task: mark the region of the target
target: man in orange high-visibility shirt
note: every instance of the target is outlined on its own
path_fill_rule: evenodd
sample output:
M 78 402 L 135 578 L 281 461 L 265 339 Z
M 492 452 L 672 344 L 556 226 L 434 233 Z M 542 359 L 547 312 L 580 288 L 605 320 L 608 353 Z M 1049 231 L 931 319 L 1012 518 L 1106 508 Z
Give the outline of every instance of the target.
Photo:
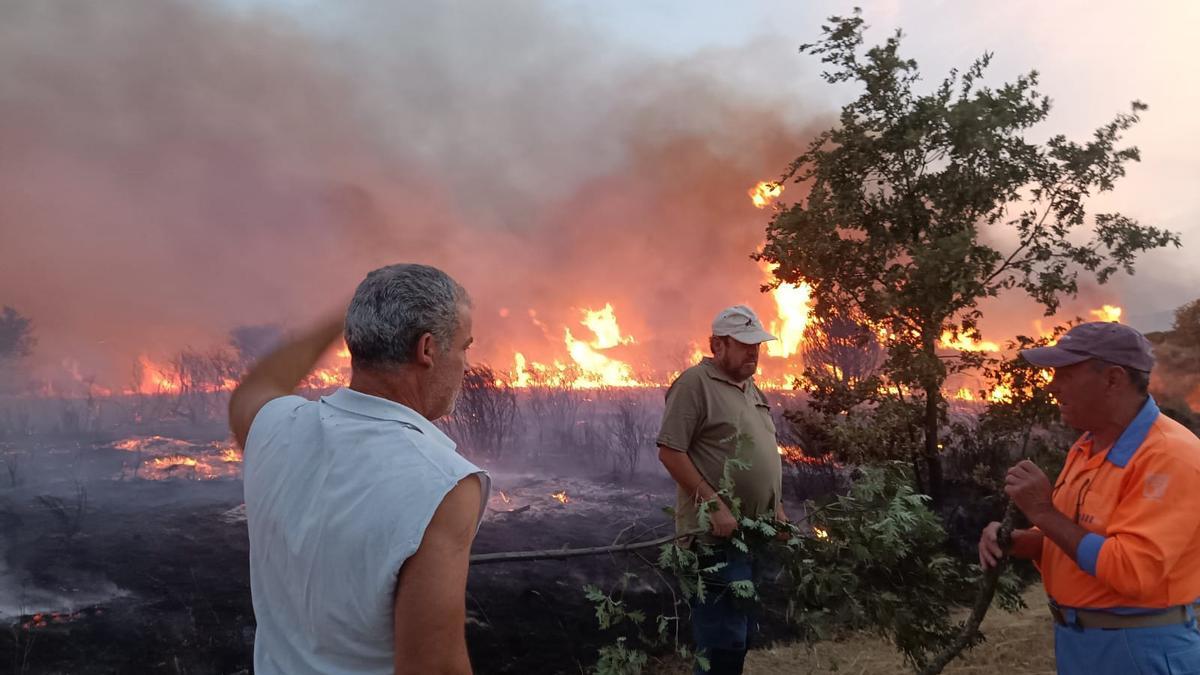
M 1115 323 L 1094 322 L 1074 326 L 1056 345 L 1021 351 L 1024 360 L 1055 371 L 1048 389 L 1057 400 L 1064 423 L 1085 433 L 1070 449 L 1062 471 L 1053 486 L 1035 463 L 1022 461 L 1008 471 L 1005 491 L 1034 527 L 1013 532 L 1011 554 L 1038 561 L 1055 623 L 1055 644 L 1058 673 L 1083 675 L 1200 673 L 1200 639 L 1194 605 L 1200 597 L 1200 438 L 1161 413 L 1147 390 L 1153 359 L 1150 343 L 1137 330 Z M 980 565 L 992 567 L 1002 553 L 996 538 L 998 522 L 985 527 L 979 545 Z

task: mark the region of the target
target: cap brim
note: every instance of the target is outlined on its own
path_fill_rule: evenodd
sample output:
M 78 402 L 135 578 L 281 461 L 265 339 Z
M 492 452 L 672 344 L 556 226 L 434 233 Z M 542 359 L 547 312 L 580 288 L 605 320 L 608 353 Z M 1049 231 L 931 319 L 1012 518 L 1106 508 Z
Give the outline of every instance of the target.
M 1041 367 L 1056 368 L 1073 365 L 1094 358 L 1090 355 L 1069 351 L 1058 346 L 1048 346 L 1023 350 L 1019 352 L 1021 357 L 1030 364 Z
M 741 343 L 749 345 L 759 344 L 765 342 L 777 340 L 777 337 L 762 330 L 752 330 L 741 332 L 729 336 Z

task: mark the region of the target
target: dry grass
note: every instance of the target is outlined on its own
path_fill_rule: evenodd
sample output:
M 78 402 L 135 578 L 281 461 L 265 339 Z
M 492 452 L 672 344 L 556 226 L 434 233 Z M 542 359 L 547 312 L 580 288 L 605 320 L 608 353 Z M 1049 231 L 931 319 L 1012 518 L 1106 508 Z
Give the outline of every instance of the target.
M 1045 607 L 1045 597 L 1041 585 L 1036 585 L 1026 591 L 1024 598 L 1027 609 L 1011 614 L 995 609 L 990 611 L 983 624 L 986 642 L 958 659 L 944 671 L 948 675 L 963 675 L 980 673 L 1053 674 L 1055 670 L 1051 619 Z M 913 671 L 904 665 L 902 658 L 892 645 L 875 636 L 861 635 L 842 640 L 821 642 L 813 645 L 784 645 L 753 651 L 747 656 L 746 675 L 813 675 L 829 673 L 860 675 L 910 675 Z M 681 665 L 660 671 L 660 675 L 682 675 L 691 671 Z

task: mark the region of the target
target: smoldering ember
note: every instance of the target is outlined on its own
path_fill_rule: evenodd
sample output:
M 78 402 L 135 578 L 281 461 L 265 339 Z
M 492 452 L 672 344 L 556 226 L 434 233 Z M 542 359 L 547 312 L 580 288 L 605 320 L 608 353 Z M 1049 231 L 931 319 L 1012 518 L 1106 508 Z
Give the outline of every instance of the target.
M 0 673 L 253 673 L 256 621 L 251 596 L 243 449 L 230 435 L 229 398 L 252 367 L 331 308 L 343 308 L 366 271 L 409 261 L 443 268 L 470 292 L 474 342 L 455 411 L 434 422 L 492 479 L 467 578 L 466 641 L 474 673 L 684 674 L 709 663 L 695 654 L 690 611 L 710 574 L 675 528 L 677 485 L 659 460 L 659 432 L 671 383 L 711 355 L 712 316 L 731 305 L 747 305 L 776 339 L 762 344 L 753 381 L 768 400 L 787 518 L 741 516 L 731 545 L 753 551 L 759 572 L 750 586 L 730 586 L 757 608 L 746 673 L 1050 672 L 1056 658 L 1041 572 L 1024 559 L 981 570 L 981 530 L 999 520 L 1005 533 L 1029 525 L 1004 490 L 1009 466 L 1030 459 L 1054 481 L 1077 434 L 1048 391 L 1056 372 L 1021 359 L 1020 350 L 1056 345 L 1073 325 L 1111 321 L 1138 329 L 1154 348 L 1148 390 L 1164 416 L 1200 431 L 1200 271 L 1191 263 L 1200 207 L 1188 189 L 1200 169 L 1200 140 L 1184 122 L 1200 103 L 1197 88 L 1152 66 L 1183 58 L 1193 5 L 1140 8 L 900 8 L 868 1 L 863 9 L 586 6 L 581 3 L 297 3 L 280 0 L 113 0 L 100 4 L 45 0 L 0 6 L 0 400 Z M 341 340 L 323 355 L 296 392 L 314 401 L 350 384 L 351 352 Z M 741 457 L 731 457 L 715 498 L 729 501 Z M 1108 48 L 1134 33 L 1145 54 Z

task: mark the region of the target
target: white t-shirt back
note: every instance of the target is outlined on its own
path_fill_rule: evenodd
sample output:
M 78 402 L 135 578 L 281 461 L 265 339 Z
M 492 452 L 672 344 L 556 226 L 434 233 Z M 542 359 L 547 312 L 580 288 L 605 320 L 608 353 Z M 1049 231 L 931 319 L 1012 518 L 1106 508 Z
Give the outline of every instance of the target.
M 254 654 L 255 675 L 392 674 L 394 653 L 393 594 L 400 566 L 415 552 L 434 513 L 447 493 L 463 478 L 476 473 L 483 484 L 481 515 L 491 486 L 487 474 L 457 453 L 455 443 L 417 412 L 397 403 L 344 388 L 315 402 L 291 395 L 269 401 L 253 419 L 244 454 L 244 487 L 250 544 L 251 591 L 257 626 Z

